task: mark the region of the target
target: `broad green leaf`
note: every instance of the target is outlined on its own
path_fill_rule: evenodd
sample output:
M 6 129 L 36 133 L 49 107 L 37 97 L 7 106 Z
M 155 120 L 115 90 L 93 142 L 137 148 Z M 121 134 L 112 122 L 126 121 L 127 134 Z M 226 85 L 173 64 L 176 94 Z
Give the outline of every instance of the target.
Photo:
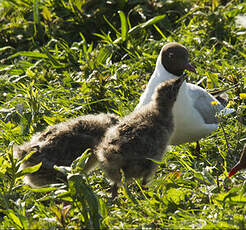
M 83 151 L 85 152 L 81 154 L 81 156 L 77 158 L 77 159 L 72 162 L 71 167 L 73 171 L 74 172 L 76 173 L 77 171 L 82 169 L 83 170 L 86 165 L 86 163 L 88 160 L 90 155 L 93 154 L 95 154 L 90 152 L 92 150 L 90 149 L 85 150 L 87 151 Z
M 122 41 L 125 41 L 127 37 L 128 27 L 126 17 L 123 11 L 118 11 L 119 15 L 120 15 L 121 25 L 121 35 Z
M 157 16 L 151 19 L 146 22 L 141 24 L 140 26 L 141 28 L 145 28 L 149 26 L 157 23 L 164 19 L 166 16 L 166 14 L 162 14 L 164 15 Z
M 21 164 L 29 159 L 32 155 L 36 153 L 38 151 L 32 151 L 26 155 L 25 156 L 18 164 Z M 18 146 L 14 146 L 14 151 L 18 152 L 19 150 L 18 151 Z
M 133 32 L 139 28 L 145 28 L 152 25 L 157 23 L 164 19 L 166 16 L 166 14 L 162 14 L 164 15 L 157 16 L 153 18 L 152 18 L 146 22 L 145 22 L 134 27 L 129 30 L 129 34 L 133 33 Z
M 41 58 L 48 59 L 48 56 L 45 54 L 35 51 L 20 51 L 22 52 L 18 52 L 10 56 L 9 59 L 10 59 L 20 56 L 30 57 L 35 58 L 39 58 L 37 59 Z
M 107 207 L 104 201 L 100 198 L 99 197 L 99 202 L 101 214 L 104 219 L 105 220 L 103 220 L 106 225 L 109 226 L 109 220 L 108 215 L 109 215 Z
M 39 10 L 39 0 L 33 0 L 33 19 L 35 23 L 35 24 L 39 24 L 40 23 Z
M 80 175 L 76 174 L 72 174 L 68 176 L 69 188 L 70 193 L 71 191 L 71 196 L 75 197 L 83 204 L 87 203 L 89 207 L 88 206 L 88 210 L 90 214 L 90 222 L 93 228 L 98 229 L 100 229 L 100 221 L 99 204 L 96 196 L 90 187 L 86 184 L 84 179 Z M 86 213 L 85 215 L 84 213 L 85 217 L 87 217 Z
M 47 193 L 52 191 L 56 191 L 57 189 L 58 188 L 51 187 L 47 187 L 33 188 L 27 187 L 29 188 L 24 188 L 33 192 Z
M 23 169 L 16 174 L 16 177 L 20 177 L 25 175 L 28 174 L 36 172 L 39 170 L 42 164 L 42 162 L 40 162 L 40 163 L 34 166 L 28 167 Z
M 8 217 L 9 215 L 9 219 L 10 217 L 14 223 L 19 227 L 22 229 L 23 229 L 23 226 L 18 216 L 16 216 L 14 212 L 12 211 L 14 210 L 9 210 Z

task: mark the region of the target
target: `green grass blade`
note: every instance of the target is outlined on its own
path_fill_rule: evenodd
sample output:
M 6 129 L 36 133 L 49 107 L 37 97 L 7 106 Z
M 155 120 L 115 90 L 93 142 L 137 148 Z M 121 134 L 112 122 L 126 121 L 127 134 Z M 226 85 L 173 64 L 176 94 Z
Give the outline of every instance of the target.
M 161 21 L 162 20 L 166 17 L 166 14 L 162 14 L 164 15 L 155 16 L 157 17 L 152 18 L 146 22 L 140 24 L 134 27 L 129 30 L 129 34 L 130 34 L 136 31 L 137 29 L 142 28 L 146 28 Z
M 29 159 L 32 155 L 36 153 L 36 151 L 32 151 L 26 155 L 19 163 L 20 164 L 21 164 Z M 16 148 L 18 148 L 17 146 Z M 18 150 L 17 149 L 17 151 L 18 151 Z
M 12 209 L 11 210 L 7 210 L 9 211 L 8 215 L 11 220 L 12 218 L 13 223 L 21 229 L 23 229 L 23 226 L 19 217 L 15 215 L 15 214 Z
M 111 28 L 115 31 L 117 35 L 120 35 L 119 31 L 115 28 L 113 24 L 111 23 L 110 22 L 104 15 L 103 17 L 104 19 Z
M 40 162 L 40 163 L 34 166 L 33 166 L 26 168 L 25 168 L 16 174 L 16 176 L 17 178 L 23 176 L 27 174 L 33 173 L 38 171 L 42 165 L 42 162 Z
M 89 208 L 87 212 L 89 211 L 90 217 L 90 224 L 93 229 L 100 229 L 100 216 L 99 209 L 100 209 L 98 200 L 96 196 L 92 190 L 85 182 L 81 176 L 77 174 L 74 174 L 68 177 L 69 184 L 69 187 L 71 191 L 72 196 L 77 198 L 81 203 L 85 205 L 87 202 Z M 87 214 L 85 211 L 84 216 L 84 218 L 87 218 Z M 83 207 L 84 212 L 86 207 Z
M 111 58 L 112 56 L 111 48 L 109 47 L 105 47 L 101 48 L 98 55 L 96 59 L 96 62 L 99 64 L 104 64 L 108 58 Z
M 162 14 L 164 15 L 157 16 L 151 19 L 146 22 L 141 24 L 140 26 L 141 28 L 145 28 L 152 25 L 157 23 L 164 19 L 166 16 L 166 14 Z
M 40 22 L 39 11 L 38 4 L 39 6 L 39 1 L 38 0 L 34 0 L 33 3 L 33 19 L 35 24 L 39 24 Z
M 118 11 L 120 17 L 121 23 L 121 37 L 122 41 L 125 41 L 127 37 L 128 27 L 126 17 L 123 11 Z
M 154 24 L 153 27 L 154 25 L 154 27 L 162 37 L 162 38 L 166 40 L 167 38 L 159 28 L 158 26 Z
M 40 58 L 47 59 L 48 59 L 48 56 L 45 54 L 35 51 L 20 51 L 22 52 L 18 52 L 10 56 L 8 59 L 11 59 L 19 56 L 30 57 L 40 59 Z

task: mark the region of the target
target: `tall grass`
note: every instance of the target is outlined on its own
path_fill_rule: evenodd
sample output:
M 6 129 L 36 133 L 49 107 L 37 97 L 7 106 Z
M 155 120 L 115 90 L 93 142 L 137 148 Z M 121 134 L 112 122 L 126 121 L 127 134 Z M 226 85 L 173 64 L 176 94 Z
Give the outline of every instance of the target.
M 241 94 L 246 92 L 245 45 L 246 29 L 236 23 L 236 17 L 246 13 L 246 5 L 244 1 L 237 0 L 227 1 L 124 1 L 64 1 L 37 1 L 1 0 L 0 5 L 0 151 L 0 218 L 1 228 L 31 229 L 54 228 L 74 229 L 105 228 L 136 228 L 213 229 L 218 228 L 245 229 L 246 223 L 245 172 L 238 173 L 231 180 L 227 177 L 229 168 L 233 166 L 239 158 L 240 151 L 246 139 L 245 120 L 246 108 L 245 99 Z M 188 80 L 212 91 L 236 86 L 227 92 L 232 106 L 236 112 L 232 115 L 220 118 L 220 128 L 209 136 L 201 140 L 201 159 L 196 159 L 194 143 L 175 146 L 165 156 L 147 190 L 142 190 L 138 180 L 122 188 L 117 199 L 111 200 L 109 191 L 110 183 L 99 168 L 88 175 L 83 174 L 83 163 L 86 159 L 86 153 L 68 168 L 59 168 L 68 176 L 68 183 L 53 185 L 46 188 L 33 189 L 23 183 L 23 175 L 38 170 L 40 165 L 24 170 L 20 168 L 20 162 L 13 159 L 12 150 L 14 144 L 20 144 L 30 139 L 31 135 L 51 125 L 79 115 L 102 112 L 111 112 L 123 116 L 133 111 L 146 84 L 155 67 L 155 62 L 162 45 L 172 41 L 180 42 L 190 50 L 191 62 L 195 64 L 198 74 L 190 74 Z

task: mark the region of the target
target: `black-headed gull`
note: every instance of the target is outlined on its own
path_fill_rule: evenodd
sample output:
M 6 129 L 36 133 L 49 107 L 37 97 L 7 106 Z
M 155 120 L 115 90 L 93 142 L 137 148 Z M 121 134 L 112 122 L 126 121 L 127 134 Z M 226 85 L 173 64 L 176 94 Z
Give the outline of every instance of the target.
M 214 131 L 218 128 L 218 121 L 216 118 L 216 113 L 221 111 L 225 114 L 233 112 L 232 110 L 224 107 L 218 100 L 204 89 L 196 85 L 184 81 L 181 87 L 176 101 L 173 108 L 175 129 L 174 133 L 171 139 L 170 144 L 174 145 L 197 141 Z M 136 106 L 136 110 L 147 104 L 151 101 L 155 88 L 162 82 L 182 75 L 185 69 L 195 72 L 195 68 L 189 64 L 189 57 L 187 49 L 183 45 L 173 42 L 165 45 L 161 50 L 157 60 L 155 69 L 150 79 L 144 92 L 141 96 L 139 104 Z
M 96 152 L 97 157 L 102 169 L 104 170 L 106 174 L 114 183 L 112 187 L 112 197 L 117 196 L 117 187 L 121 180 L 121 169 L 124 173 L 125 178 L 128 182 L 131 178 L 143 178 L 143 184 L 146 184 L 147 180 L 151 175 L 157 165 L 151 159 L 159 161 L 161 160 L 167 145 L 173 132 L 174 127 L 173 120 L 173 105 L 176 99 L 180 87 L 184 79 L 184 76 L 160 83 L 158 87 L 156 87 L 152 101 L 147 105 L 142 107 L 138 110 L 134 111 L 124 118 L 117 124 L 107 130 L 104 137 L 98 146 Z

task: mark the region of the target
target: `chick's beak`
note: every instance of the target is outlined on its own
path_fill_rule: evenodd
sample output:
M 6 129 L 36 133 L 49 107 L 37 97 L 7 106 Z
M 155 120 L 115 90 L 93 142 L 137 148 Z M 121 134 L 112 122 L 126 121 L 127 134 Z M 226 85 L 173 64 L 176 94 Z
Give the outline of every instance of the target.
M 189 62 L 185 67 L 185 69 L 191 72 L 197 73 L 196 72 L 196 70 L 194 66 L 192 66 Z

